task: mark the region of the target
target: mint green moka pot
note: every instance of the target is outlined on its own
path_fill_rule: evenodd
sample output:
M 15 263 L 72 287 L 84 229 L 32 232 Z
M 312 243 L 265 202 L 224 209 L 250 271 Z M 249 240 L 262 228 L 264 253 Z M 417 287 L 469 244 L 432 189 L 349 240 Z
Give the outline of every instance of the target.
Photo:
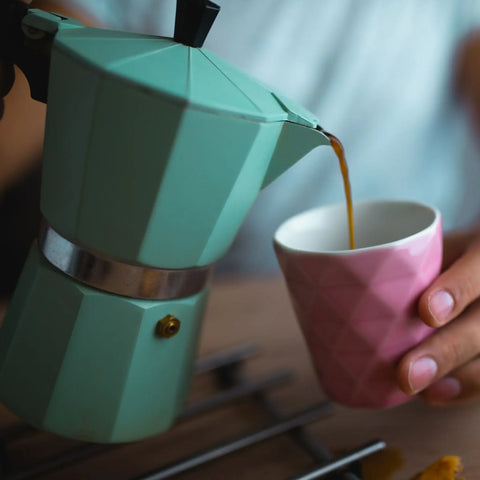
M 178 0 L 175 39 L 83 27 L 72 19 L 32 9 L 11 0 L 8 12 L 11 32 L 18 22 L 13 60 L 25 71 L 34 97 L 45 100 L 48 93 L 41 208 L 45 221 L 37 243 L 33 245 L 0 334 L 0 400 L 15 414 L 37 427 L 66 437 L 95 442 L 121 442 L 141 439 L 168 429 L 182 409 L 187 395 L 213 265 L 225 253 L 259 191 L 311 149 L 329 143 L 312 114 L 200 47 L 219 8 L 210 2 Z M 41 76 L 47 61 L 49 76 Z

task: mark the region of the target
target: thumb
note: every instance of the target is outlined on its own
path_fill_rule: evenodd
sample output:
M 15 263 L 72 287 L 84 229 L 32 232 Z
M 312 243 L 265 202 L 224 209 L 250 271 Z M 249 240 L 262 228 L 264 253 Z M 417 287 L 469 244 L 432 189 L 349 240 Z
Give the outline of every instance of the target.
M 475 240 L 454 263 L 438 277 L 422 295 L 419 300 L 419 315 L 428 326 L 437 327 L 444 325 L 457 316 L 473 301 L 480 295 L 480 242 Z

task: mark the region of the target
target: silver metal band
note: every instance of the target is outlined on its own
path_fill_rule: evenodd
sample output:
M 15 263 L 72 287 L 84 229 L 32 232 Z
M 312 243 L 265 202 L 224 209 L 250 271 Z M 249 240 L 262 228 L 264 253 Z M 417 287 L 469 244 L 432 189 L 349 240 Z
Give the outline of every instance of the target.
M 60 235 L 48 225 L 44 225 L 41 230 L 39 240 L 39 247 L 46 259 L 54 266 L 69 276 L 85 284 L 107 292 L 134 298 L 156 300 L 165 300 L 183 298 L 199 293 L 208 284 L 214 265 L 184 269 L 161 269 L 129 264 L 102 257 L 71 242 Z

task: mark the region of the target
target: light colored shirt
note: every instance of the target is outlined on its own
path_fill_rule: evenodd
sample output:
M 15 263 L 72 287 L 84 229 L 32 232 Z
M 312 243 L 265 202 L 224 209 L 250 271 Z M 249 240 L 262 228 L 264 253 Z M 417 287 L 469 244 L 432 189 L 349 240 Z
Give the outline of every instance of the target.
M 480 2 L 475 0 L 320 0 L 217 0 L 222 8 L 205 44 L 206 48 L 253 75 L 314 112 L 324 128 L 337 136 L 343 142 L 347 155 L 354 200 L 377 198 L 404 198 L 433 204 L 441 210 L 446 229 L 463 226 L 477 217 L 480 207 L 480 157 L 464 114 L 453 95 L 452 78 L 456 50 L 461 40 L 480 23 Z M 345 201 L 338 163 L 331 149 L 321 146 L 306 156 L 261 193 L 245 221 L 230 251 L 220 263 L 219 268 L 246 271 L 271 271 L 278 269 L 271 243 L 272 236 L 283 220 L 300 211 L 327 203 Z M 70 0 L 74 4 L 86 8 L 108 27 L 170 36 L 174 34 L 175 0 Z

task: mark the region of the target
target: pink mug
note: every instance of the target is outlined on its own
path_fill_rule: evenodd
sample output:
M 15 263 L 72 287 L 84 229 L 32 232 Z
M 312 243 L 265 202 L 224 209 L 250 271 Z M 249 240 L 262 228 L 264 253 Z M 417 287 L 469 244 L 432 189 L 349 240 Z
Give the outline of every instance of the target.
M 274 246 L 278 260 L 284 275 L 293 305 L 321 384 L 329 398 L 347 406 L 376 408 L 394 406 L 411 398 L 398 388 L 395 377 L 396 364 L 405 353 L 432 333 L 433 329 L 426 326 L 417 316 L 417 301 L 420 295 L 440 272 L 442 256 L 442 223 L 439 211 L 426 205 L 407 201 L 392 200 L 363 202 L 354 205 L 356 248 L 349 250 L 348 224 L 345 204 L 325 206 L 299 214 L 283 223 L 275 233 Z

